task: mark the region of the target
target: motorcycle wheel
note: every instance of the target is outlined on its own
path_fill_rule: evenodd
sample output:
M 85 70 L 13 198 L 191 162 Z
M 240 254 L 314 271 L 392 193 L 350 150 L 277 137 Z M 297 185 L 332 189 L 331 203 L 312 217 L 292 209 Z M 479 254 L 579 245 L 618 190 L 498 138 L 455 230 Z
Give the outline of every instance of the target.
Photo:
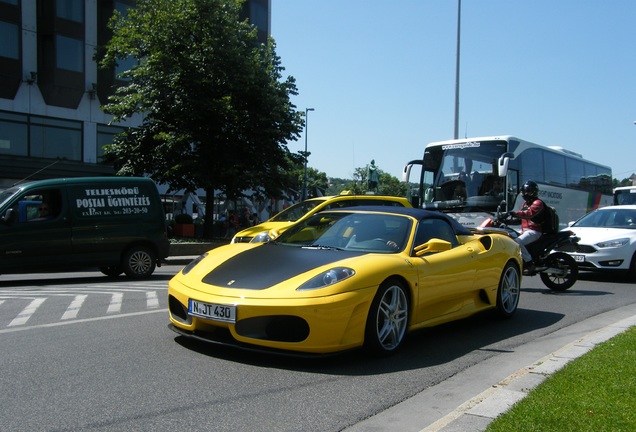
M 557 274 L 546 272 L 541 272 L 540 275 L 542 282 L 550 289 L 554 291 L 565 291 L 574 285 L 578 277 L 578 265 L 574 259 L 568 254 L 561 252 L 557 252 L 549 255 L 544 262 L 545 266 L 560 269 L 566 274 Z

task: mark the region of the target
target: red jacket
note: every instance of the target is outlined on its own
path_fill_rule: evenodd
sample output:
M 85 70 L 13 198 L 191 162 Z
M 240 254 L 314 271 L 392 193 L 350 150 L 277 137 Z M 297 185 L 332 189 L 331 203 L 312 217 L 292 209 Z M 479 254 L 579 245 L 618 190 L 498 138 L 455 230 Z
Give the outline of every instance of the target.
M 521 219 L 522 230 L 528 229 L 540 232 L 542 232 L 542 228 L 540 223 L 537 223 L 532 220 L 544 209 L 544 203 L 538 199 L 533 201 L 531 205 L 528 205 L 525 200 L 520 210 L 512 213 L 514 216 Z

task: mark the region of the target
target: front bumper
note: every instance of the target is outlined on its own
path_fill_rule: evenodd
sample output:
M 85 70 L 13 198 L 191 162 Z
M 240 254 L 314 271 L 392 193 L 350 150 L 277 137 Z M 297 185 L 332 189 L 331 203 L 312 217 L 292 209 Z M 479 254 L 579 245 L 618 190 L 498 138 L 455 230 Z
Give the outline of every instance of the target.
M 271 350 L 323 354 L 347 350 L 362 346 L 368 311 L 377 289 L 373 287 L 321 297 L 273 299 L 234 297 L 222 297 L 191 289 L 184 285 L 179 281 L 174 279 L 170 281 L 168 293 L 170 321 L 174 330 L 182 335 L 217 344 L 236 346 L 240 348 L 250 347 Z M 188 315 L 188 299 L 209 303 L 236 306 L 236 323 L 229 323 Z

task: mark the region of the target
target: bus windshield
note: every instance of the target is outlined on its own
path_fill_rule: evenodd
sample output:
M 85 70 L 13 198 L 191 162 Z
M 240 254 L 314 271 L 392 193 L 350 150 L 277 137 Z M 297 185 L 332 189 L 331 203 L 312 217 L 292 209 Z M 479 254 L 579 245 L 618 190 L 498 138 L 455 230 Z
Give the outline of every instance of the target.
M 499 157 L 507 151 L 507 142 L 499 141 L 478 141 L 427 147 L 424 156 L 424 166 L 422 171 L 423 197 L 423 208 L 453 209 L 473 207 L 481 211 L 494 211 L 499 203 L 504 199 L 504 179 L 499 177 L 497 165 Z

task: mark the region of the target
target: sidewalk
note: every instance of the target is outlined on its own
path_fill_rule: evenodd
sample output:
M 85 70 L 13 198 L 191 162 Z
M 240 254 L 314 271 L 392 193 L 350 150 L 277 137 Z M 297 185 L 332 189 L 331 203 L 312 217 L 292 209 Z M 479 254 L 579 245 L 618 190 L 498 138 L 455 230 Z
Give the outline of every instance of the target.
M 509 353 L 503 353 L 463 371 L 457 375 L 389 409 L 346 429 L 346 432 L 365 432 L 398 430 L 402 432 L 483 432 L 492 420 L 509 409 L 513 404 L 522 399 L 534 388 L 570 361 L 583 355 L 595 346 L 636 325 L 636 304 L 628 306 L 593 317 L 535 340 Z

